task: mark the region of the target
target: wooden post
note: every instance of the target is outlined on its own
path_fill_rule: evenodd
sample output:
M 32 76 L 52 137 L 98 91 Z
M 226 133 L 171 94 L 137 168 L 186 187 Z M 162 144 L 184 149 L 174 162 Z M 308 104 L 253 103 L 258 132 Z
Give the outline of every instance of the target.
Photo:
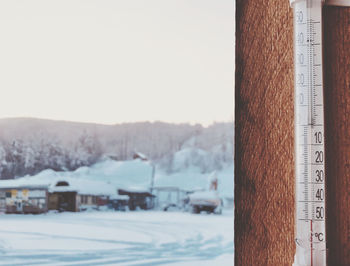
M 294 174 L 294 111 L 293 98 L 294 94 L 293 41 L 293 24 L 292 11 L 287 0 L 271 0 L 267 1 L 245 0 L 236 0 L 236 53 L 235 130 L 235 265 L 292 265 L 295 251 L 294 232 L 294 214 L 295 210 L 294 191 L 295 187 Z
M 326 180 L 327 192 L 326 196 L 328 256 L 329 265 L 346 266 L 350 265 L 350 201 L 349 197 L 350 193 L 350 8 L 338 7 L 324 7 L 324 35 L 325 103 L 325 121 L 326 167 Z
M 294 181 L 293 78 L 293 38 L 292 13 L 287 1 L 275 1 L 237 0 L 236 64 L 235 125 L 235 265 L 292 265 L 295 251 L 294 234 Z M 327 184 L 327 233 L 329 265 L 350 265 L 350 130 L 350 8 L 324 7 L 324 38 L 325 108 L 326 170 Z

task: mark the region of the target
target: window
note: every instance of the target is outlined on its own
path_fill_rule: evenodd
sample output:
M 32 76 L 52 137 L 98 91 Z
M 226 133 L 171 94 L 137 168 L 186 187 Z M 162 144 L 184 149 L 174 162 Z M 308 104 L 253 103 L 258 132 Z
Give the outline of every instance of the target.
M 65 181 L 61 181 L 57 182 L 56 186 L 69 186 L 69 183 Z
M 80 196 L 81 198 L 81 203 L 83 204 L 87 204 L 88 198 L 86 195 L 82 195 Z

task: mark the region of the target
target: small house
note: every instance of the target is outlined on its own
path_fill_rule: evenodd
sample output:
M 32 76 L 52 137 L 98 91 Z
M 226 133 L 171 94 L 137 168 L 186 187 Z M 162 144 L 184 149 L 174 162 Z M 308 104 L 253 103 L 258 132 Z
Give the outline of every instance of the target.
M 78 210 L 77 191 L 76 189 L 71 187 L 68 181 L 62 180 L 63 181 L 58 181 L 51 185 L 49 193 L 49 210 L 68 211 L 74 212 Z
M 6 213 L 13 213 L 36 214 L 43 213 L 47 212 L 48 208 L 48 190 L 47 186 L 32 185 L 22 186 L 17 185 L 12 181 L 3 181 L 6 182 L 0 185 L 0 211 Z
M 112 195 L 116 195 L 116 190 L 112 187 L 106 183 L 86 180 L 78 179 L 71 179 L 60 180 L 55 183 L 50 187 L 49 192 L 49 210 L 70 211 L 74 212 L 81 211 L 92 209 L 97 209 L 102 206 L 107 206 L 109 202 L 109 197 Z

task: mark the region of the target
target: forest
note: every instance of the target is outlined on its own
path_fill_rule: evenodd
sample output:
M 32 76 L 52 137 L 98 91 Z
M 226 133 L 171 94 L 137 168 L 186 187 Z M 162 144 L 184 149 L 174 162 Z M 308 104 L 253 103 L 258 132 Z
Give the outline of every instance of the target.
M 226 165 L 233 163 L 233 122 L 227 122 L 215 123 L 206 127 L 199 124 L 175 124 L 160 122 L 147 122 L 127 123 L 112 125 L 106 125 L 24 118 L 14 118 L 12 119 L 0 119 L 0 179 L 11 179 L 28 175 L 33 175 L 45 169 L 52 169 L 56 171 L 71 171 L 83 166 L 89 166 L 97 162 L 108 158 L 123 161 L 132 159 L 134 152 L 142 152 L 150 160 L 169 174 L 191 166 L 199 167 L 203 173 L 219 170 Z M 173 163 L 176 156 L 181 157 L 181 163 Z

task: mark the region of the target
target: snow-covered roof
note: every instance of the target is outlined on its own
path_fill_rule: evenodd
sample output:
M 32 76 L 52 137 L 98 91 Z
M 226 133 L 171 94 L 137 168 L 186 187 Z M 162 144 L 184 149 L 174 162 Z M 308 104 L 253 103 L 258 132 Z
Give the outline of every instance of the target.
M 108 196 L 117 194 L 117 189 L 123 189 L 138 192 L 149 192 L 149 188 L 152 172 L 152 168 L 149 163 L 138 160 L 119 162 L 112 160 L 107 160 L 88 167 L 82 167 L 70 172 L 57 172 L 50 169 L 45 170 L 34 176 L 24 176 L 26 177 L 10 180 L 0 180 L 0 188 L 4 188 L 39 187 L 37 186 L 46 187 L 51 192 L 66 192 L 75 191 L 81 194 L 98 195 L 106 195 Z M 58 182 L 66 182 L 68 186 L 57 185 Z
M 219 197 L 218 193 L 215 191 L 202 191 L 200 192 L 196 192 L 190 195 L 189 194 L 190 199 L 202 199 L 211 200 L 218 199 Z
M 146 188 L 143 187 L 131 186 L 130 187 L 121 189 L 122 190 L 135 193 L 150 193 L 150 190 Z
M 53 177 L 45 179 L 39 178 L 36 176 L 31 177 L 26 177 L 18 179 L 10 180 L 4 180 L 0 181 L 0 188 L 47 188 L 51 192 L 78 192 L 79 194 L 98 195 L 112 195 L 116 194 L 116 188 L 105 182 L 95 181 L 73 178 L 65 177 L 64 179 L 62 178 Z M 62 182 L 62 180 L 68 183 L 68 186 L 57 186 L 57 182 Z
M 5 180 L 0 180 L 0 188 L 24 188 L 22 187 L 31 188 L 39 188 L 37 187 L 48 188 L 49 186 L 49 182 L 44 182 L 43 180 L 39 180 L 32 178 L 17 178 L 19 179 Z
M 116 195 L 118 189 L 122 189 L 135 192 L 149 192 L 151 183 L 152 171 L 152 165 L 148 162 L 140 160 L 121 161 L 109 160 L 105 160 L 89 167 L 81 167 L 74 171 L 58 172 L 51 170 L 45 170 L 34 176 L 28 176 L 12 180 L 0 180 L 0 188 L 19 187 L 46 187 L 51 191 L 77 191 L 81 193 L 96 195 Z M 202 190 L 208 187 L 208 174 L 201 172 L 199 168 L 191 167 L 169 174 L 159 169 L 157 169 L 153 187 L 177 187 L 182 190 L 190 192 L 197 190 Z M 233 165 L 217 172 L 218 182 L 218 191 L 221 197 L 233 197 Z M 58 186 L 55 185 L 60 181 L 67 181 L 70 187 Z
M 97 181 L 85 180 L 81 178 L 67 178 L 66 176 L 65 181 L 70 185 L 66 186 L 57 186 L 57 181 L 54 182 L 50 184 L 49 191 L 52 192 L 67 192 L 74 191 L 80 193 L 78 194 L 97 195 L 115 195 L 116 193 L 116 188 L 105 182 Z
M 144 154 L 140 152 L 135 152 L 134 154 L 134 158 L 140 158 L 142 160 L 148 160 L 147 156 Z
M 129 200 L 129 196 L 127 195 L 114 195 L 110 197 L 110 200 Z
M 1 182 L 0 187 L 0 189 L 42 189 L 47 190 L 48 188 L 48 186 L 46 185 L 41 185 L 27 184 L 29 185 L 23 184 L 19 184 L 11 182 L 7 182 L 3 184 L 2 185 L 2 181 L 0 181 Z

